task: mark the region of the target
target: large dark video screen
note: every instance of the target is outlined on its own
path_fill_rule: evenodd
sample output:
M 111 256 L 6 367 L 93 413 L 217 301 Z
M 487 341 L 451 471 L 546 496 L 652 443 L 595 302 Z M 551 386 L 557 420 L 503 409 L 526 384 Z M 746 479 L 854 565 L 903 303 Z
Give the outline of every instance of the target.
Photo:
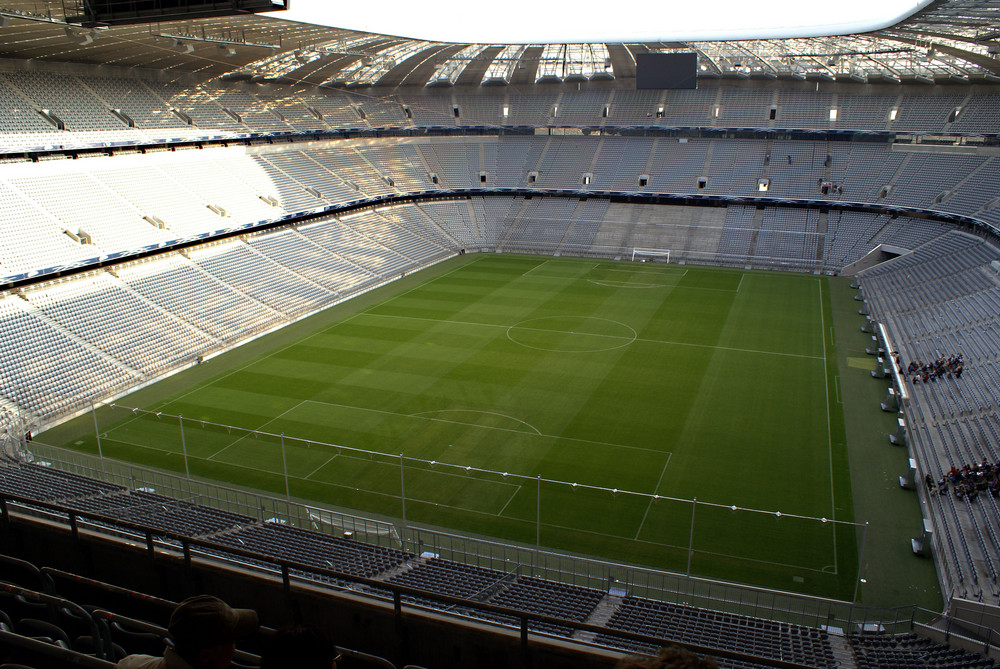
M 189 20 L 209 17 L 238 16 L 254 13 L 288 9 L 289 0 L 83 0 L 83 3 L 73 3 L 75 8 L 83 11 L 79 16 L 68 16 L 73 11 L 67 7 L 67 21 L 90 27 L 98 25 L 123 25 L 158 21 Z
M 636 89 L 695 89 L 697 85 L 697 53 L 643 53 L 636 55 Z

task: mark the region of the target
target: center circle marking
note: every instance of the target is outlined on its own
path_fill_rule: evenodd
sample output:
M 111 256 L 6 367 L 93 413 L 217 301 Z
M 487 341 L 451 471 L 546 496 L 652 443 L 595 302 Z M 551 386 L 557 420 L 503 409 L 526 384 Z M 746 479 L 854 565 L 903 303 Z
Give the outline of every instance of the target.
M 637 339 L 637 333 L 633 328 L 619 321 L 597 317 L 549 316 L 524 320 L 507 328 L 506 335 L 510 341 L 530 349 L 566 353 L 588 353 L 615 350 L 629 345 Z

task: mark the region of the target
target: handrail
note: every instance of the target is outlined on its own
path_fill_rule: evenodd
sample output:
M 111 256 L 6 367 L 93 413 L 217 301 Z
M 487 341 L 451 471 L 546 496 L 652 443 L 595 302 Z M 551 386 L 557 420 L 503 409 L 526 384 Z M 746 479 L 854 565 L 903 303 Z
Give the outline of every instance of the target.
M 73 601 L 55 595 L 39 592 L 0 580 L 0 591 L 11 595 L 18 596 L 29 602 L 38 602 L 53 606 L 63 607 L 81 619 L 87 621 L 91 638 L 97 640 L 100 636 L 99 629 L 89 613 Z
M 51 644 L 29 637 L 22 636 L 16 633 L 0 630 L 0 647 L 19 648 L 40 655 L 59 660 L 69 665 L 73 665 L 90 669 L 114 669 L 115 664 L 106 660 Z
M 117 525 L 145 535 L 148 553 L 152 556 L 155 552 L 154 536 L 172 539 L 180 543 L 186 564 L 190 564 L 194 559 L 191 548 L 196 547 L 250 559 L 272 565 L 274 572 L 279 572 L 284 588 L 290 592 L 292 585 L 292 569 L 340 580 L 390 591 L 396 618 L 402 617 L 403 609 L 422 610 L 419 605 L 404 602 L 403 596 L 412 596 L 497 614 L 518 620 L 523 644 L 527 644 L 529 633 L 529 623 L 546 623 L 588 632 L 624 638 L 657 646 L 667 644 L 683 647 L 695 653 L 748 661 L 781 669 L 809 669 L 807 665 L 691 643 L 677 639 L 655 637 L 623 630 L 619 630 L 457 597 L 365 577 L 361 577 L 333 569 L 320 568 L 310 564 L 278 558 L 201 539 L 192 538 L 172 531 L 153 528 L 142 524 L 119 520 L 94 513 L 69 510 L 56 504 L 34 500 L 28 497 L 0 491 L 0 505 L 4 510 L 4 516 L 9 519 L 8 500 L 68 515 L 72 533 L 78 538 L 80 534 L 80 518 Z M 219 560 L 224 557 L 211 554 L 203 556 L 199 553 L 198 557 L 207 561 Z M 476 619 L 483 624 L 492 624 L 487 621 Z M 541 638 L 542 633 L 530 632 Z M 430 609 L 438 614 L 446 612 Z

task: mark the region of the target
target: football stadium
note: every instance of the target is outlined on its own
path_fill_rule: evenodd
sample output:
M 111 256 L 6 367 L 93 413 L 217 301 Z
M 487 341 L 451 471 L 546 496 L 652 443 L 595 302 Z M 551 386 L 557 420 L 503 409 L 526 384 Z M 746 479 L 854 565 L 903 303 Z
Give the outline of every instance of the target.
M 109 669 L 128 655 L 184 651 L 170 613 L 185 598 L 206 593 L 258 613 L 262 629 L 237 643 L 233 666 L 267 669 L 275 629 L 308 622 L 329 634 L 343 668 L 609 666 L 674 645 L 725 668 L 989 667 L 1000 655 L 1000 3 L 996 0 L 912 1 L 884 16 L 868 17 L 865 6 L 828 7 L 794 25 L 759 6 L 642 17 L 623 10 L 606 18 L 541 3 L 535 17 L 467 15 L 454 27 L 430 7 L 316 7 L 276 0 L 7 0 L 0 16 L 0 667 Z M 585 33 L 569 33 L 571 13 L 585 14 Z

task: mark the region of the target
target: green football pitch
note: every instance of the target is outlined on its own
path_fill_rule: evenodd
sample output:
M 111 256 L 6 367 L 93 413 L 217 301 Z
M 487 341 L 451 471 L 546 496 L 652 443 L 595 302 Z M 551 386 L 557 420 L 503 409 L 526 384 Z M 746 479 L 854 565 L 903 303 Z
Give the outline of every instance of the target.
M 672 570 L 849 600 L 856 577 L 858 538 L 853 519 L 827 280 L 816 276 L 641 263 L 486 254 L 462 259 L 425 281 L 355 310 L 205 381 L 195 383 L 146 409 L 185 417 L 184 445 L 191 474 L 285 495 L 285 469 L 291 496 L 426 526 Z M 104 456 L 184 472 L 177 421 L 130 413 L 100 425 Z M 212 427 L 202 421 L 256 431 Z

